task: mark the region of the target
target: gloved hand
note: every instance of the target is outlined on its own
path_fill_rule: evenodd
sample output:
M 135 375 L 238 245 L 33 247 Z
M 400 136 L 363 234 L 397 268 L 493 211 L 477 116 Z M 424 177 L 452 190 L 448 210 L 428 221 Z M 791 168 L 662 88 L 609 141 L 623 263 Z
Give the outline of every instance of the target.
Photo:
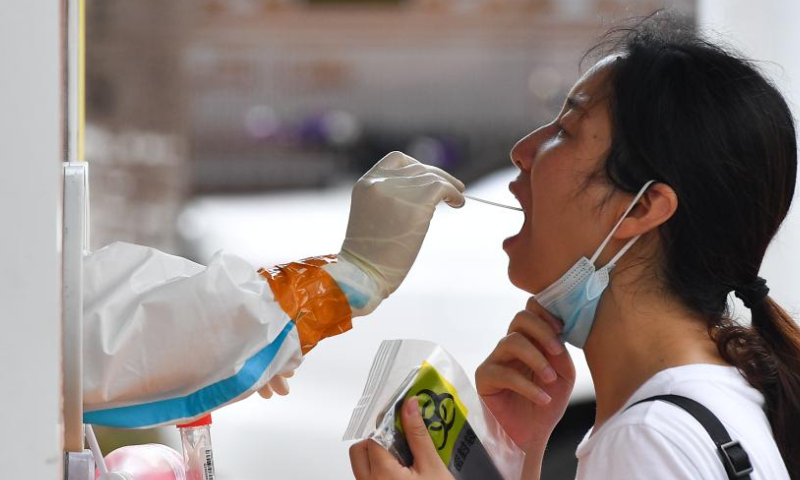
M 400 152 L 392 152 L 375 164 L 353 187 L 350 216 L 345 239 L 337 261 L 327 264 L 322 267 L 337 283 L 348 298 L 353 316 L 367 315 L 385 298 L 395 291 L 406 276 L 418 254 L 436 207 L 443 200 L 455 209 L 464 205 L 464 184 L 443 170 L 423 164 Z M 291 371 L 274 377 L 258 391 L 266 400 L 275 394 L 288 395 L 289 389 L 287 381 L 295 372 Z
M 386 298 L 397 289 L 408 273 L 417 256 L 436 207 L 443 200 L 452 207 L 458 208 L 464 205 L 464 184 L 443 170 L 423 164 L 400 152 L 395 151 L 387 155 L 373 166 L 355 185 L 352 194 L 350 215 L 345 239 L 339 256 L 340 260 L 354 264 L 368 275 L 377 285 L 380 299 Z

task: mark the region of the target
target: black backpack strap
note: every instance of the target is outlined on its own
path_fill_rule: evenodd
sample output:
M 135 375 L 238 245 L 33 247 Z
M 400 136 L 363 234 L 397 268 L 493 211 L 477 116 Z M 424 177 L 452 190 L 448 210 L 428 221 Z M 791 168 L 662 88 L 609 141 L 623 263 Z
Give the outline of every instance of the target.
M 750 479 L 750 474 L 753 470 L 748 454 L 738 441 L 732 440 L 724 426 L 720 421 L 711 411 L 701 404 L 691 399 L 677 395 L 657 395 L 639 401 L 629 406 L 630 408 L 641 403 L 658 400 L 670 403 L 683 409 L 695 418 L 705 429 L 715 444 L 720 458 L 730 480 Z

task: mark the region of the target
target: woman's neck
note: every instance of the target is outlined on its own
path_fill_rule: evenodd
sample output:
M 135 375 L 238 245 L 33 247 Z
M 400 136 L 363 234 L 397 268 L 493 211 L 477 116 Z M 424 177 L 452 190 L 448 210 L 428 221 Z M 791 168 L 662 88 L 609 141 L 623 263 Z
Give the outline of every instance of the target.
M 597 311 L 595 323 L 585 349 L 586 359 L 593 378 L 597 400 L 595 430 L 619 410 L 635 391 L 655 374 L 670 367 L 698 363 L 726 364 L 719 354 L 707 331 L 705 320 L 690 312 L 678 302 L 654 288 L 650 288 L 627 281 L 626 277 L 635 278 L 636 273 L 619 269 L 613 283 L 604 294 Z

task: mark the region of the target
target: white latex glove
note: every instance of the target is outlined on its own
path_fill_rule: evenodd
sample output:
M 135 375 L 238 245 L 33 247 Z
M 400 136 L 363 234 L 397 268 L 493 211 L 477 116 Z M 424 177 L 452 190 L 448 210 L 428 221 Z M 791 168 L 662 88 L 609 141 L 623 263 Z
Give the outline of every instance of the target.
M 416 258 L 428 229 L 436 206 L 442 201 L 455 208 L 462 207 L 465 201 L 463 196 L 464 184 L 454 177 L 441 169 L 423 164 L 399 151 L 387 155 L 373 166 L 355 185 L 352 194 L 350 215 L 345 239 L 339 256 L 341 260 L 352 263 L 367 274 L 377 285 L 377 295 L 382 299 L 387 297 L 397 289 L 408 273 Z

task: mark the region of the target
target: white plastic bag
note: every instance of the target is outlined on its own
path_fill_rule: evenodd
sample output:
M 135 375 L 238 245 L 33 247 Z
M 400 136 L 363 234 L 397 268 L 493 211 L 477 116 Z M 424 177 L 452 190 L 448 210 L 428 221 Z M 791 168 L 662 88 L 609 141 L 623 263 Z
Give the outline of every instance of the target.
M 434 343 L 420 340 L 393 340 L 382 342 L 374 360 L 362 397 L 355 408 L 343 440 L 371 438 L 386 448 L 404 465 L 411 465 L 413 460 L 402 432 L 398 412 L 405 400 L 411 396 L 418 397 L 423 418 L 436 448 L 444 463 L 457 480 L 518 480 L 521 476 L 525 455 L 508 436 L 482 401 L 464 371 L 451 355 Z

